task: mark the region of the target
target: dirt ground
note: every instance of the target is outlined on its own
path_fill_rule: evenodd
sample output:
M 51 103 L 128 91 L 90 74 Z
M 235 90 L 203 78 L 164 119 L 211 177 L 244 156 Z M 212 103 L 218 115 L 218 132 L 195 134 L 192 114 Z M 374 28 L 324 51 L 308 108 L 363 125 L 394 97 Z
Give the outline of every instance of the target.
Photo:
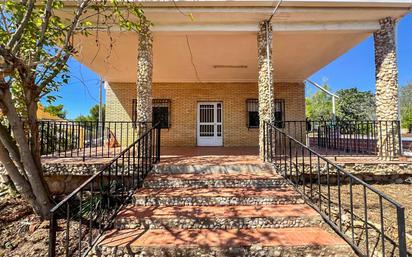
M 383 224 L 384 232 L 387 237 L 385 244 L 385 248 L 386 256 L 396 256 L 397 250 L 396 246 L 398 241 L 397 213 L 394 205 L 383 199 L 380 206 L 379 196 L 375 193 L 368 189 L 364 192 L 364 187 L 360 185 L 353 185 L 352 190 L 353 198 L 353 206 L 355 242 L 361 249 L 364 249 L 365 243 L 365 229 L 364 225 L 365 219 L 365 215 L 367 215 L 369 239 L 369 245 L 373 251 L 369 256 L 379 256 L 382 249 L 381 233 L 377 233 Z M 327 185 L 321 185 L 323 198 L 322 203 L 322 210 L 327 214 L 331 213 L 332 219 L 337 225 L 340 224 L 339 220 L 342 222 L 344 231 L 349 237 L 351 236 L 350 221 L 350 193 L 349 184 L 343 184 L 340 188 L 341 201 L 342 207 L 342 219 L 338 218 L 338 186 L 332 186 L 328 189 Z M 412 253 L 412 184 L 374 184 L 373 187 L 382 192 L 405 207 L 405 222 L 407 250 Z M 331 203 L 331 211 L 328 210 L 328 195 L 330 195 Z M 365 196 L 366 196 L 367 206 L 365 214 Z M 389 238 L 393 239 L 396 244 L 390 243 Z M 315 201 L 317 206 L 320 201 Z M 313 191 L 318 192 L 317 188 Z M 381 207 L 382 205 L 382 215 L 381 212 Z M 373 229 L 374 226 L 377 230 Z
M 18 197 L 12 197 L 7 195 L 0 198 L 0 256 L 11 256 L 17 257 L 30 256 L 47 256 L 48 226 L 48 222 L 42 222 L 33 214 L 32 210 L 25 201 Z
M 412 184 L 392 184 L 382 185 L 376 184 L 378 185 L 373 185 L 373 186 L 386 194 L 387 194 L 400 203 L 404 205 L 405 209 L 406 227 L 406 232 L 411 235 L 412 235 Z

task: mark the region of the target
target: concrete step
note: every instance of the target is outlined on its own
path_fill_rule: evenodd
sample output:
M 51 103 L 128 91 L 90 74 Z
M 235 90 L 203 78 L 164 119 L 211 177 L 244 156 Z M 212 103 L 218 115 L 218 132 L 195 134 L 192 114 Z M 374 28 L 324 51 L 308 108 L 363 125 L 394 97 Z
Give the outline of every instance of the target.
M 317 212 L 305 204 L 297 204 L 293 205 L 239 206 L 155 206 L 128 206 L 119 212 L 115 221 L 115 227 L 119 229 L 129 228 L 152 229 L 167 228 L 198 229 L 202 228 L 213 229 L 254 228 L 275 228 L 320 226 L 323 220 Z
M 235 257 L 252 256 L 264 256 L 268 257 L 275 256 L 331 256 L 340 257 L 355 256 L 350 248 L 342 239 L 337 236 L 319 228 L 295 228 L 273 229 L 264 228 L 260 229 L 180 229 L 153 229 L 149 230 L 141 229 L 134 229 L 116 230 L 108 231 L 94 249 L 94 256 L 151 256 L 155 257 L 166 256 L 170 257 L 179 256 L 200 256 L 204 257 L 208 256 L 225 257 L 231 256 Z
M 286 188 L 168 188 L 158 189 L 144 188 L 137 190 L 133 196 L 133 201 L 135 205 L 145 205 L 143 206 L 153 205 L 157 206 L 162 205 L 174 205 L 172 206 L 182 205 L 186 206 L 199 205 L 207 206 L 214 205 L 262 205 L 287 204 L 304 203 L 304 201 L 300 194 L 291 188 Z
M 168 163 L 160 164 L 156 164 L 152 172 L 155 173 L 168 173 L 179 173 L 214 174 L 218 173 L 222 174 L 226 173 L 256 173 L 264 171 L 268 171 L 275 172 L 273 165 L 265 163 L 241 164 L 220 165 L 210 164 L 183 164 L 169 165 Z
M 264 172 L 259 173 L 251 173 L 247 174 L 241 173 L 217 174 L 207 174 L 183 173 L 155 174 L 151 174 L 145 179 L 144 186 L 146 188 L 169 188 L 192 187 L 198 188 L 207 187 L 220 187 L 232 188 L 236 187 L 277 188 L 287 187 L 289 183 L 276 173 Z

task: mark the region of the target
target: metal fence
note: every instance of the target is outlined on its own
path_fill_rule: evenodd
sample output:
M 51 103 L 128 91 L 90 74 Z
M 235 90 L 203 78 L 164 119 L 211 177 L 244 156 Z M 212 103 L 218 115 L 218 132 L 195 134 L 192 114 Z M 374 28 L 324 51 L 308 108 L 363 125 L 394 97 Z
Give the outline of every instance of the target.
M 275 122 L 276 127 L 323 155 L 336 156 L 374 156 L 386 154 L 388 158 L 398 157 L 402 154 L 401 127 L 399 121 L 291 121 Z M 151 123 L 139 123 L 124 121 L 109 121 L 101 123 L 94 121 L 50 121 L 40 120 L 39 125 L 42 157 L 53 157 L 64 158 L 79 157 L 83 159 L 90 158 L 110 158 L 114 157 L 134 141 L 151 126 Z
M 370 121 L 285 121 L 275 126 L 287 134 L 292 136 L 309 147 L 313 148 L 323 155 L 344 156 L 342 155 L 357 156 L 379 155 L 381 156 L 386 152 L 389 156 L 387 157 L 400 157 L 402 148 L 401 145 L 401 127 L 399 121 L 382 121 L 378 120 Z
M 149 128 L 135 141 L 118 155 L 108 164 L 55 206 L 50 212 L 51 216 L 49 234 L 49 257 L 62 256 L 86 256 L 103 233 L 113 225 L 114 218 L 122 207 L 130 201 L 132 195 L 136 189 L 141 187 L 144 179 L 148 173 L 152 170 L 154 164 L 160 160 L 160 127 L 158 125 L 152 128 Z
M 104 122 L 90 121 L 53 121 L 41 120 L 39 123 L 41 154 L 44 157 L 49 157 L 70 158 L 74 157 L 89 158 L 112 158 L 116 156 L 143 134 L 151 127 L 151 123 L 139 123 L 123 121 L 108 121 Z
M 407 256 L 405 228 L 405 210 L 403 206 L 385 194 L 351 174 L 294 138 L 272 124 L 265 123 L 264 134 L 264 152 L 265 160 L 273 164 L 281 175 L 288 179 L 305 198 L 309 204 L 319 212 L 322 216 L 354 249 L 360 256 L 398 256 L 403 257 Z

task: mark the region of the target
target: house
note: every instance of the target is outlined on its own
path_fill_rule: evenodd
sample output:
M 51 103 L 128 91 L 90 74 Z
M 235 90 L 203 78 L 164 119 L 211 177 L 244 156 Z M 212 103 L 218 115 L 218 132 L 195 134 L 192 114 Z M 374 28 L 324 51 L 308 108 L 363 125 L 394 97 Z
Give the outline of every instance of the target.
M 40 120 L 52 120 L 59 121 L 63 121 L 65 120 L 52 114 L 44 110 L 44 106 L 40 104 L 38 106 L 37 114 L 37 118 Z
M 299 130 L 309 130 L 305 120 L 305 79 L 373 34 L 375 47 L 377 113 L 379 129 L 374 129 L 375 150 L 383 157 L 393 157 L 398 150 L 396 129 L 387 124 L 398 124 L 398 89 L 396 55 L 396 22 L 409 12 L 412 5 L 411 0 L 286 0 L 281 2 L 249 0 L 219 1 L 141 1 L 146 17 L 154 24 L 143 23 L 139 33 L 125 31 L 114 25 L 90 36 L 77 35 L 73 41 L 81 48 L 76 58 L 106 80 L 106 120 L 103 128 L 116 136 L 119 147 L 91 145 L 77 149 L 53 148 L 47 165 L 60 165 L 49 173 L 73 177 L 72 164 L 81 176 L 91 174 L 72 193 L 51 210 L 49 256 L 71 255 L 94 256 L 354 256 L 407 256 L 404 207 L 338 164 L 302 143 L 304 134 L 288 129 L 287 124 L 303 124 Z M 324 134 L 338 134 L 331 138 L 319 138 L 325 146 L 341 144 L 347 140 L 325 125 Z M 410 167 L 399 162 L 385 162 L 383 166 L 385 177 L 394 180 L 387 172 L 396 166 Z M 70 234 L 75 217 L 80 217 L 79 223 L 90 228 Z M 361 144 L 369 145 L 371 139 L 356 132 L 349 132 Z M 86 138 L 101 136 L 103 143 L 111 138 L 103 133 L 87 133 Z M 99 123 L 77 123 L 77 128 L 88 126 L 98 132 Z M 96 172 L 85 164 L 73 163 L 80 158 L 89 165 L 99 165 Z M 376 157 L 361 156 L 359 160 L 377 162 Z M 150 127 L 142 132 L 141 128 L 152 122 L 162 127 Z M 75 134 L 64 141 L 78 141 Z M 66 213 L 67 220 L 60 221 L 60 213 Z M 59 161 L 64 158 L 70 158 L 70 162 Z M 328 223 L 340 237 L 327 227 Z M 71 188 L 76 182 L 69 179 Z M 63 17 L 71 12 L 61 12 Z M 373 172 L 367 171 L 368 179 Z
M 409 12 L 411 5 L 410 0 L 365 1 L 325 0 L 283 1 L 274 14 L 274 1 L 244 1 L 142 1 L 146 17 L 154 24 L 148 29 L 147 48 L 138 40 L 139 36 L 133 32 L 126 32 L 117 27 L 112 28 L 110 34 L 99 33 L 99 46 L 97 50 L 94 36 L 77 38 L 82 48 L 77 59 L 104 78 L 107 84 L 107 121 L 130 121 L 147 122 L 152 115 L 155 122 L 161 120 L 162 132 L 162 145 L 167 146 L 257 146 L 259 142 L 259 117 L 281 121 L 305 120 L 304 80 L 373 34 L 375 41 L 376 84 L 379 120 L 398 120 L 397 105 L 397 78 L 395 30 L 397 20 Z M 136 73 L 137 69 L 147 70 L 148 80 L 141 78 L 136 87 Z M 150 53 L 146 62 L 136 62 L 144 56 L 138 53 L 146 50 Z M 135 108 L 144 104 L 148 108 Z
M 37 118 L 40 120 L 50 120 L 59 121 L 63 121 L 65 120 L 52 114 L 44 110 L 44 106 L 42 104 L 38 104 L 37 114 Z M 0 113 L 0 117 L 4 114 Z

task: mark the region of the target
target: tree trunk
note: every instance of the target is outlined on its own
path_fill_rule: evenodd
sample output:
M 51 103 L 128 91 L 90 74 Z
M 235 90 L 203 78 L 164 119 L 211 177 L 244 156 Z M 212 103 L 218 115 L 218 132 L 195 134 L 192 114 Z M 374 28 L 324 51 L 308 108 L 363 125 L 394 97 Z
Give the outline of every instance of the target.
M 8 152 L 10 156 L 25 177 L 27 180 L 27 176 L 24 171 L 24 167 L 22 163 L 21 164 L 21 159 L 19 151 L 14 139 L 12 137 L 8 131 L 8 130 L 4 125 L 0 124 L 0 140 L 1 142 Z
M 37 166 L 30 149 L 26 135 L 23 128 L 23 123 L 17 113 L 12 101 L 11 95 L 8 89 L 3 89 L 3 103 L 5 108 L 6 108 L 5 112 L 9 121 L 17 143 L 19 146 L 19 150 L 22 162 L 34 195 L 37 203 L 36 207 L 39 211 L 39 216 L 45 219 L 49 219 L 49 211 L 52 205 L 51 198 L 45 182 L 43 178 L 41 169 Z
M 26 98 L 27 112 L 27 116 L 28 124 L 30 132 L 30 136 L 29 140 L 30 142 L 30 147 L 34 161 L 36 164 L 39 170 L 41 171 L 42 167 L 41 165 L 39 135 L 38 125 L 37 118 L 37 110 L 38 108 L 37 103 L 37 99 L 33 99 L 36 97 L 32 95 L 31 89 L 26 92 L 27 100 Z M 26 86 L 26 88 L 29 88 L 34 87 L 34 80 L 33 82 Z
M 40 214 L 41 210 L 31 189 L 30 184 L 26 180 L 21 174 L 11 158 L 7 150 L 1 142 L 0 144 L 0 161 L 4 166 L 17 191 L 22 195 L 25 200 L 27 200 L 32 207 L 35 213 Z

